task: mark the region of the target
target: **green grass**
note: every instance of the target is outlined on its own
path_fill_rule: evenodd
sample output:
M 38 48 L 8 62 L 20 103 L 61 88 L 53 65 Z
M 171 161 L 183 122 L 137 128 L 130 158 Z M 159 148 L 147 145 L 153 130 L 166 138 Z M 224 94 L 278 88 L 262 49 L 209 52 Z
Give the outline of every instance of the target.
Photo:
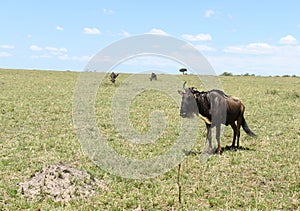
M 111 174 L 98 167 L 82 152 L 80 144 L 73 127 L 72 110 L 73 95 L 79 73 L 42 71 L 14 70 L 0 69 L 0 209 L 7 210 L 51 210 L 55 209 L 76 210 L 133 210 L 139 208 L 143 210 L 193 210 L 248 209 L 269 210 L 273 209 L 296 210 L 300 208 L 300 125 L 300 77 L 254 77 L 224 76 L 220 77 L 225 92 L 241 98 L 246 107 L 245 117 L 249 126 L 259 137 L 254 139 L 241 132 L 241 139 L 240 143 L 244 150 L 226 151 L 220 156 L 214 155 L 206 162 L 200 162 L 200 155 L 189 155 L 182 163 L 180 182 L 182 187 L 182 203 L 178 204 L 177 168 L 155 178 L 136 180 L 122 178 Z M 154 109 L 163 111 L 167 124 L 155 144 L 134 144 L 126 141 L 115 126 L 112 117 L 112 98 L 116 92 L 126 81 L 130 75 L 121 73 L 115 85 L 110 84 L 107 76 L 105 83 L 101 84 L 96 96 L 95 109 L 97 124 L 101 133 L 109 145 L 118 153 L 130 158 L 143 159 L 161 154 L 173 144 L 180 132 L 181 120 L 176 102 L 180 97 L 176 92 L 183 84 L 174 85 L 170 84 L 170 88 L 179 97 L 175 100 L 169 93 L 156 90 L 146 90 L 133 99 L 129 108 L 129 117 L 133 128 L 143 134 L 147 134 L 151 128 L 150 118 Z M 37 201 L 28 201 L 18 193 L 18 183 L 29 180 L 34 172 L 49 164 L 56 163 L 62 161 L 77 168 L 85 170 L 97 178 L 102 179 L 109 184 L 111 190 L 100 192 L 92 198 L 75 200 L 68 203 L 55 203 L 48 199 Z M 199 130 L 193 151 L 201 151 L 205 142 L 205 124 L 199 120 Z M 190 75 L 179 75 L 179 79 L 188 81 L 188 85 L 201 88 L 197 77 Z M 231 145 L 232 131 L 227 126 L 222 135 L 222 146 Z M 168 82 L 167 76 L 158 75 L 158 81 L 152 81 L 158 86 Z M 150 83 L 148 79 L 144 84 Z

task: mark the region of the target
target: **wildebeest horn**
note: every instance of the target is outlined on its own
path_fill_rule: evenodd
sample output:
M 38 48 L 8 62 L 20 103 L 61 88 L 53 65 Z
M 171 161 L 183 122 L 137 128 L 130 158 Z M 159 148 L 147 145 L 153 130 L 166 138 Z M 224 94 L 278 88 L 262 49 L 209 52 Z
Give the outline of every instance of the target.
M 186 89 L 185 86 L 187 82 L 185 81 L 183 85 L 183 89 Z
M 203 116 L 199 113 L 198 116 L 204 121 L 206 122 L 204 123 L 211 124 L 211 122 L 207 117 Z

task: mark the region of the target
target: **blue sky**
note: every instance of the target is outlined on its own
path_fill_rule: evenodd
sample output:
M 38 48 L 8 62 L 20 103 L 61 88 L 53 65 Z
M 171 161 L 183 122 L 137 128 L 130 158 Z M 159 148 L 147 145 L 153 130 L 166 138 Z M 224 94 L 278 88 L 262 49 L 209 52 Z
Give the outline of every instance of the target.
M 125 1 L 109 0 L 87 0 L 83 1 L 59 0 L 46 1 L 34 0 L 10 0 L 1 2 L 0 25 L 1 29 L 0 38 L 0 68 L 62 70 L 82 71 L 93 56 L 102 49 L 111 44 L 127 37 L 149 33 L 161 34 L 174 37 L 192 44 L 202 53 L 212 66 L 217 74 L 227 71 L 236 74 L 252 73 L 258 75 L 300 75 L 300 17 L 299 13 L 300 1 L 295 0 L 277 1 L 265 1 L 261 0 L 245 1 L 223 0 L 164 1 L 153 0 L 149 1 L 133 0 Z M 173 65 L 173 70 L 167 68 L 167 63 L 158 59 L 150 66 L 149 58 L 129 62 L 120 67 L 119 71 L 130 72 L 133 68 L 150 69 L 164 69 L 168 72 L 176 71 L 179 66 Z

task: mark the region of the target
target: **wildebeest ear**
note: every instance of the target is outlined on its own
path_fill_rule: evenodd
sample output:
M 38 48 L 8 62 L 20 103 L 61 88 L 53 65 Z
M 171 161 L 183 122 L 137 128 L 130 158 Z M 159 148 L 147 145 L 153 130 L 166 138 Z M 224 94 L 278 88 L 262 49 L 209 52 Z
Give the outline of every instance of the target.
M 185 94 L 180 90 L 178 90 L 178 93 L 181 95 Z

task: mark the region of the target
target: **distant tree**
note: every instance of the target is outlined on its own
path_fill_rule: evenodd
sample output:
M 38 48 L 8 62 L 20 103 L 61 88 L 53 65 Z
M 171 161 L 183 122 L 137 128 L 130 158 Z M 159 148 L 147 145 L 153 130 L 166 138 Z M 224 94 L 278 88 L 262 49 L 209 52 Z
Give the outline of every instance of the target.
M 178 69 L 180 70 L 178 71 L 183 73 L 183 75 L 187 73 L 184 73 L 188 71 L 187 70 L 186 68 L 180 68 L 182 69 Z
M 229 72 L 224 72 L 220 75 L 223 76 L 232 76 L 233 74 Z
M 246 74 L 242 74 L 242 76 L 255 76 L 255 74 L 245 73 Z

